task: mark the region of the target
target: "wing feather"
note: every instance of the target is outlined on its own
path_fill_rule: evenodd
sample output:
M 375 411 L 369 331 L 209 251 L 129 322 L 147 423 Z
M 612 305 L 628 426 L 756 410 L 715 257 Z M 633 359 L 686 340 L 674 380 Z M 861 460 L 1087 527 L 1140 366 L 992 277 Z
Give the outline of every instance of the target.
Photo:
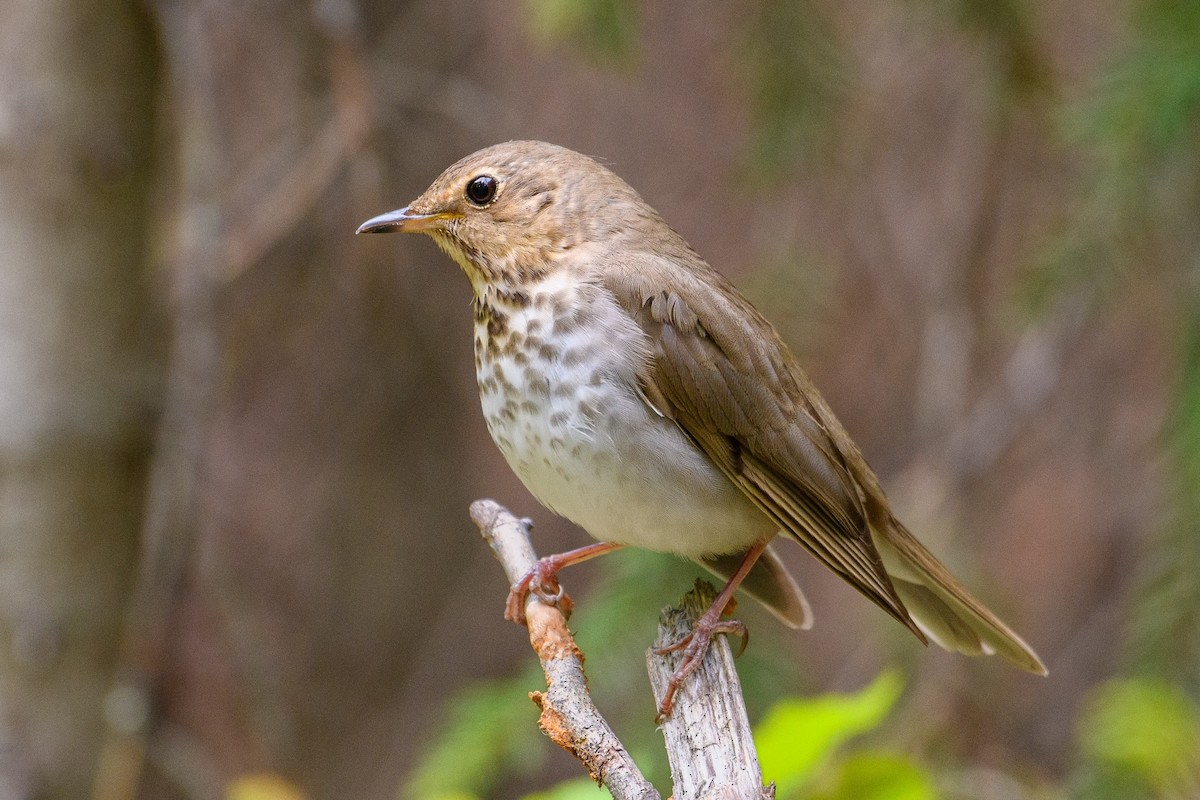
M 771 326 L 735 290 L 719 291 L 725 280 L 705 265 L 700 272 L 677 270 L 672 273 L 671 292 L 651 284 L 652 270 L 610 270 L 607 287 L 648 335 L 651 352 L 640 377 L 640 391 L 656 412 L 673 419 L 735 484 L 787 533 L 807 548 L 815 557 L 925 640 L 900 600 L 873 543 L 862 498 L 836 444 L 818 418 L 819 410 L 805 404 L 795 378 L 797 369 Z
M 606 262 L 598 280 L 646 332 L 650 350 L 639 376 L 639 391 L 654 411 L 673 420 L 770 519 L 850 584 L 906 625 L 919 639 L 970 654 L 997 653 L 1026 670 L 1045 675 L 1045 667 L 1031 648 L 963 587 L 892 515 L 884 491 L 857 447 L 767 321 L 732 286 L 679 240 L 678 249 L 665 256 L 622 253 L 620 263 Z

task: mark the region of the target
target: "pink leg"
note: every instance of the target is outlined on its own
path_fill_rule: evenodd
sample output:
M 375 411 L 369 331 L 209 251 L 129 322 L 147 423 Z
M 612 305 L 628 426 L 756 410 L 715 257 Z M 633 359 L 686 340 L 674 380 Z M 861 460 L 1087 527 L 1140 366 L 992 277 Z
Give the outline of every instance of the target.
M 614 543 L 600 542 L 562 553 L 541 558 L 534 565 L 518 582 L 511 587 L 506 603 L 505 618 L 520 624 L 525 624 L 524 606 L 526 597 L 531 591 L 547 604 L 556 606 L 564 597 L 564 592 L 557 578 L 557 573 L 564 568 L 619 549 L 624 545 Z
M 678 641 L 655 651 L 659 655 L 682 651 L 681 661 L 669 681 L 659 708 L 658 718 L 660 722 L 670 715 L 677 691 L 684 681 L 700 664 L 714 635 L 721 633 L 734 633 L 742 638 L 741 653 L 748 641 L 748 632 L 741 621 L 721 619 L 736 590 L 767 546 L 769 539 L 763 539 L 748 550 L 737 570 L 706 612 L 698 619 L 690 633 Z

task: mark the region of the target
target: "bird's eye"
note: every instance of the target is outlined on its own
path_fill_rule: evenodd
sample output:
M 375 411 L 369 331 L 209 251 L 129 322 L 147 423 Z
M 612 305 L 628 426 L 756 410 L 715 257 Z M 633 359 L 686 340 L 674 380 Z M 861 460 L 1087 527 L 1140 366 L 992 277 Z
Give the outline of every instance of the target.
M 474 178 L 466 185 L 466 197 L 473 205 L 484 206 L 494 199 L 497 189 L 497 180 L 489 175 L 481 175 Z

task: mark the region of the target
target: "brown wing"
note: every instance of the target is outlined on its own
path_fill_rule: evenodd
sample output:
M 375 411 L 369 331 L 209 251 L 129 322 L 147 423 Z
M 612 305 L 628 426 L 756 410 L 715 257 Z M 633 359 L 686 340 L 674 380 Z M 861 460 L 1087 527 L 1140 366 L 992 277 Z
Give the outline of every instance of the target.
M 797 381 L 800 370 L 768 322 L 718 274 L 697 258 L 686 270 L 661 260 L 625 264 L 606 273 L 604 284 L 649 336 L 651 353 L 640 378 L 643 395 L 661 413 L 673 419 L 738 487 L 786 532 L 794 537 L 822 562 L 924 639 L 897 595 L 873 543 L 859 492 L 842 456 Z

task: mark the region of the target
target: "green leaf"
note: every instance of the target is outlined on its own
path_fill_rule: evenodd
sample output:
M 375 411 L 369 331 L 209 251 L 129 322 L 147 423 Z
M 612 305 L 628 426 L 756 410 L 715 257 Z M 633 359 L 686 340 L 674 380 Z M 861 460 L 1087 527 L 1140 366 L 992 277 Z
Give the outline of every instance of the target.
M 421 760 L 401 796 L 418 800 L 438 800 L 466 798 L 487 794 L 497 783 L 514 773 L 527 773 L 538 767 L 547 750 L 547 745 L 536 724 L 537 710 L 528 698 L 528 687 L 539 684 L 538 675 L 531 673 L 518 679 L 477 683 L 469 687 L 453 700 L 448 711 L 448 724 Z
M 522 800 L 603 800 L 610 795 L 589 778 L 580 778 L 560 783 L 550 789 L 525 796 Z
M 822 164 L 822 153 L 834 141 L 835 113 L 847 96 L 851 85 L 850 64 L 829 13 L 815 0 L 764 0 L 746 8 L 735 59 L 748 94 L 753 123 L 748 144 L 748 177 L 761 183 L 786 179 L 799 166 L 813 167 Z
M 1063 292 L 1078 283 L 1109 289 L 1118 278 L 1145 279 L 1148 265 L 1164 263 L 1182 266 L 1181 253 L 1194 252 L 1195 208 L 1200 195 L 1200 150 L 1195 146 L 1200 133 L 1200 3 L 1192 0 L 1150 0 L 1137 6 L 1128 43 L 1080 101 L 1067 106 L 1062 124 L 1066 144 L 1081 154 L 1085 168 L 1080 195 L 1063 222 L 1065 229 L 1051 237 L 1033 266 L 1034 280 Z
M 1001 89 L 1011 97 L 1026 96 L 1041 92 L 1048 87 L 1050 70 L 1035 33 L 1036 25 L 1030 2 L 1026 0 L 936 0 L 931 5 L 939 17 L 951 20 L 964 31 L 977 37 L 986 45 L 989 58 L 999 74 Z
M 546 44 L 575 43 L 588 55 L 615 65 L 628 61 L 634 50 L 638 30 L 637 5 L 633 0 L 526 0 L 529 24 L 534 38 Z
M 1100 687 L 1089 703 L 1080 723 L 1080 738 L 1085 755 L 1107 765 L 1134 772 L 1152 784 L 1167 784 L 1188 770 L 1200 768 L 1200 714 L 1191 699 L 1180 689 L 1166 682 L 1154 680 L 1124 680 L 1110 682 Z
M 838 747 L 853 737 L 877 727 L 890 711 L 902 691 L 902 680 L 896 672 L 884 672 L 862 691 L 852 694 L 827 694 L 812 698 L 795 698 L 782 700 L 774 706 L 756 728 L 755 739 L 765 779 L 776 781 L 779 797 L 785 797 L 812 779 L 818 769 L 828 761 Z
M 305 794 L 296 786 L 277 774 L 271 773 L 253 773 L 239 776 L 227 785 L 225 791 L 225 800 L 305 800 Z
M 827 790 L 819 790 L 810 795 L 811 800 L 936 800 L 937 794 L 931 778 L 925 771 L 901 755 L 878 752 L 856 754 L 846 759 L 836 771 L 831 787 Z
M 1134 609 L 1131 649 L 1131 671 L 1146 677 L 1173 677 L 1195 696 L 1200 695 L 1200 582 L 1195 578 L 1200 571 L 1200 538 L 1196 534 L 1196 521 L 1200 514 L 1200 494 L 1195 490 L 1200 483 L 1200 295 L 1195 279 L 1177 295 L 1181 306 L 1176 348 L 1178 376 L 1170 419 L 1165 427 L 1167 463 L 1163 466 L 1172 495 L 1173 504 L 1142 567 L 1142 585 Z M 1200 271 L 1200 262 L 1193 270 Z

